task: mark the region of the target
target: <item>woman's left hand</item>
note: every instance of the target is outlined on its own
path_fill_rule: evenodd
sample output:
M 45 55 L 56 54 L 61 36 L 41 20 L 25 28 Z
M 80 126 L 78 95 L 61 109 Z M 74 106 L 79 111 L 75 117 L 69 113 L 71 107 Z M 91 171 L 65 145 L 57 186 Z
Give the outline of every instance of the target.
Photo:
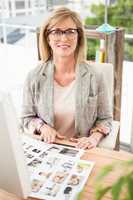
M 76 143 L 75 147 L 77 148 L 86 149 L 90 149 L 96 147 L 99 143 L 103 136 L 101 135 L 103 134 L 101 134 L 97 132 L 95 134 L 94 132 L 91 136 L 87 137 L 76 138 L 72 138 L 69 140 Z

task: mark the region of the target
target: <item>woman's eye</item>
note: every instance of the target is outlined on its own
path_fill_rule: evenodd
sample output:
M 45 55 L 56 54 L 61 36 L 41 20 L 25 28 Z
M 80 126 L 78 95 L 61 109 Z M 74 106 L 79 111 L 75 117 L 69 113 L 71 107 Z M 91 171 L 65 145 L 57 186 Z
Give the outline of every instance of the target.
M 61 34 L 61 31 L 56 30 L 52 32 L 54 33 L 52 34 L 59 35 Z
M 68 35 L 74 33 L 71 31 L 66 31 L 66 35 L 67 33 Z
M 68 30 L 65 32 L 69 35 L 73 35 L 73 34 L 77 33 L 76 30 Z

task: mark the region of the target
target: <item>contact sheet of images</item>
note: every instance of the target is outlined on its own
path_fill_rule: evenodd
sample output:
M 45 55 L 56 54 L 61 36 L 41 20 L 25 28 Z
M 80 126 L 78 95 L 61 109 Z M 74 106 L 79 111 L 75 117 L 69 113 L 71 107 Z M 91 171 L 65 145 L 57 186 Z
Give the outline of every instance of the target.
M 30 196 L 33 197 L 48 200 L 59 200 L 59 198 L 63 200 L 74 200 L 79 191 L 81 191 L 93 167 L 94 163 L 89 161 L 79 160 L 84 151 L 77 149 L 60 145 L 51 144 L 47 144 L 33 139 L 26 136 L 22 137 L 23 142 L 24 152 L 25 153 L 27 165 L 30 173 L 30 176 L 32 192 Z

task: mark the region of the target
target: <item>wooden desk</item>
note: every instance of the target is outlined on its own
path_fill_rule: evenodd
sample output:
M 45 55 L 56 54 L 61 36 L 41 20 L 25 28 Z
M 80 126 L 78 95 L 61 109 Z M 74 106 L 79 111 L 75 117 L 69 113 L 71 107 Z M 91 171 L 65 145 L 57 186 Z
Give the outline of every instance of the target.
M 124 151 L 112 151 L 104 149 L 99 148 L 95 148 L 87 151 L 85 153 L 82 157 L 82 159 L 93 161 L 95 162 L 95 165 L 91 173 L 85 186 L 84 191 L 82 198 L 82 200 L 93 200 L 95 199 L 94 194 L 94 189 L 95 179 L 96 177 L 99 173 L 101 168 L 106 165 L 111 163 L 114 161 L 123 160 L 133 159 L 133 154 L 128 153 Z M 0 200 L 23 200 L 19 198 L 12 194 L 10 194 L 0 189 Z M 118 173 L 114 172 L 109 175 L 105 181 L 107 185 L 108 184 L 111 183 L 117 179 L 119 175 L 119 171 L 118 169 Z M 111 198 L 108 193 L 103 199 L 104 200 L 110 200 Z M 33 198 L 28 198 L 28 200 L 33 200 Z M 62 141 L 65 143 L 68 143 L 64 141 Z

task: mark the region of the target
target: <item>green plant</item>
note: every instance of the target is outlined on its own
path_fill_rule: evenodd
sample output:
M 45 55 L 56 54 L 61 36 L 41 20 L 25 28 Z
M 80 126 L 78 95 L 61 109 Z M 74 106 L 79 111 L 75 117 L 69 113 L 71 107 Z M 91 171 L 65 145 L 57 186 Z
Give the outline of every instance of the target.
M 116 3 L 113 4 L 108 6 L 108 23 L 111 25 L 115 27 L 124 27 L 126 33 L 128 33 L 133 34 L 133 22 L 132 24 L 133 16 L 133 1 L 131 0 L 117 0 Z M 93 14 L 91 18 L 90 16 L 85 19 L 85 24 L 86 26 L 95 25 L 99 26 L 104 23 L 104 9 L 105 5 L 101 3 L 102 4 L 96 5 L 98 4 L 92 4 L 90 9 L 91 9 L 92 14 Z M 132 55 L 133 50 L 132 41 L 126 43 L 126 47 L 124 55 L 125 55 L 125 59 L 128 60 L 133 61 L 133 53 Z
M 96 180 L 96 200 L 101 200 L 104 196 L 106 193 L 110 192 L 112 197 L 112 200 L 133 200 L 133 160 L 128 160 L 130 161 L 125 161 L 114 163 L 103 168 L 100 173 Z M 104 181 L 107 176 L 112 172 L 115 172 L 116 170 L 121 172 L 121 176 L 112 184 L 107 186 L 104 185 Z
M 96 49 L 99 48 L 99 40 L 97 40 L 93 39 L 95 40 L 87 38 L 87 60 L 93 60 L 94 62 L 95 59 Z

